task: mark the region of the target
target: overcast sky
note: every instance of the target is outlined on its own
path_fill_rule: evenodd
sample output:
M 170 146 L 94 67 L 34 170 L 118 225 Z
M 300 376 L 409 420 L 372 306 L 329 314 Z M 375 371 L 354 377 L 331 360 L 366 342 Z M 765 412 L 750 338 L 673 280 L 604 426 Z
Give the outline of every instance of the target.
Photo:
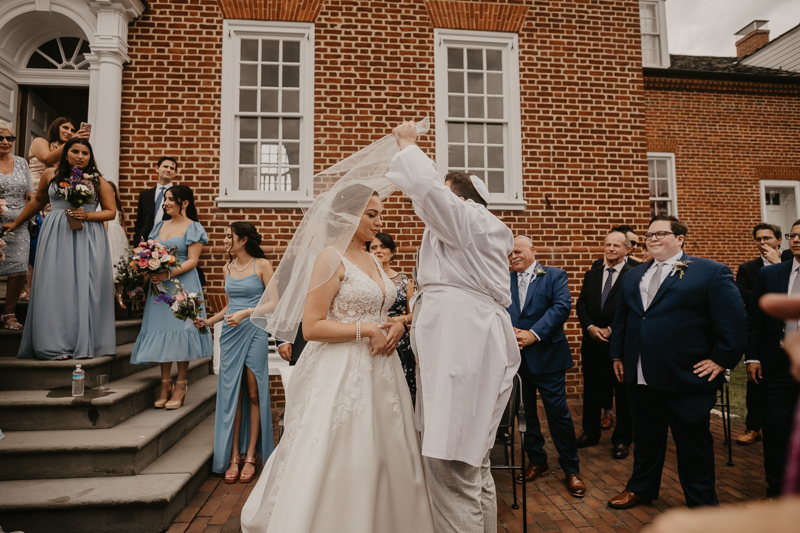
M 672 54 L 718 56 L 736 56 L 735 43 L 739 38 L 733 35 L 753 20 L 769 20 L 770 40 L 775 38 L 800 23 L 800 0 L 666 0 L 669 52 Z

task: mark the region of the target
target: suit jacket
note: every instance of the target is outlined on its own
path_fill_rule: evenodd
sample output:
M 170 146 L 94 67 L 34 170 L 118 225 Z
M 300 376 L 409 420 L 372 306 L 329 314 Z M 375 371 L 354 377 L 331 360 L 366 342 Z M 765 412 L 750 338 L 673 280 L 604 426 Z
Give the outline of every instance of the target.
M 693 365 L 708 358 L 727 369 L 734 368 L 746 348 L 746 313 L 729 267 L 711 260 L 689 256 L 684 252 L 680 260 L 692 262 L 685 268 L 683 278 L 678 273 L 668 274 L 645 312 L 640 292 L 640 282 L 653 260 L 633 269 L 622 279 L 612 331 L 610 353 L 612 358 L 623 360 L 625 381 L 635 385 L 637 378 L 637 363 L 641 354 L 642 370 L 648 386 L 656 390 L 669 391 L 701 391 L 719 387 L 725 380 L 723 372 L 712 382 L 693 374 Z
M 754 285 L 748 308 L 747 329 L 747 348 L 745 354 L 745 360 L 757 360 L 761 362 L 763 374 L 768 375 L 779 352 L 781 342 L 784 337 L 784 329 L 785 321 L 766 314 L 758 305 L 758 301 L 761 296 L 768 293 L 787 293 L 791 271 L 795 261 L 791 260 L 761 268 L 759 272 Z
M 736 277 L 736 283 L 745 305 L 748 310 L 752 294 L 756 281 L 758 275 L 760 271 L 764 266 L 763 258 L 761 256 L 741 264 L 738 269 Z
M 593 339 L 588 332 L 589 326 L 593 325 L 600 328 L 609 327 L 613 323 L 621 281 L 626 273 L 634 268 L 626 262 L 620 270 L 615 279 L 602 311 L 600 305 L 603 286 L 603 268 L 591 269 L 584 274 L 584 281 L 576 305 L 577 315 L 583 330 L 581 349 L 582 355 L 603 356 L 608 357 L 610 352 L 610 344 L 606 342 L 600 342 Z
M 514 328 L 534 331 L 542 339 L 522 349 L 522 356 L 533 374 L 543 374 L 564 371 L 574 365 L 563 326 L 571 311 L 571 299 L 566 272 L 560 268 L 542 266 L 547 273 L 537 276 L 529 285 L 525 301 L 520 306 L 517 272 L 510 272 L 510 281 L 512 304 L 507 308 Z
M 155 202 L 157 186 L 140 192 L 138 200 L 137 213 L 134 229 L 133 238 L 134 245 L 138 244 L 141 238 L 147 239 L 154 226 L 155 210 Z M 165 213 L 162 220 L 170 220 L 171 216 Z

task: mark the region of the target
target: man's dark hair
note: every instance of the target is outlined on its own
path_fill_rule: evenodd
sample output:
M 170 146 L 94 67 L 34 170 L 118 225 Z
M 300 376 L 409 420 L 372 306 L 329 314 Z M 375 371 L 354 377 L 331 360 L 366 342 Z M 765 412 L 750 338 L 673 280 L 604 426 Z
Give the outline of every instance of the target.
M 630 232 L 636 234 L 636 232 L 631 226 L 626 224 L 624 224 L 613 227 L 611 231 L 618 231 L 623 233 L 627 233 Z
M 450 188 L 454 194 L 467 200 L 470 200 L 486 207 L 487 203 L 480 195 L 473 185 L 469 173 L 457 171 L 453 171 L 446 174 L 445 179 L 445 184 L 449 184 Z
M 753 239 L 757 238 L 756 237 L 756 233 L 761 230 L 770 230 L 774 235 L 776 239 L 780 240 L 782 237 L 781 232 L 781 228 L 777 225 L 766 223 L 760 223 L 753 228 Z
M 682 222 L 677 218 L 673 216 L 661 214 L 654 217 L 650 220 L 650 225 L 657 221 L 666 221 L 670 222 L 670 228 L 676 237 L 681 236 L 686 236 L 688 232 L 688 226 Z
M 166 160 L 172 161 L 173 162 L 175 166 L 175 170 L 177 171 L 178 167 L 178 163 L 175 158 L 174 158 L 170 156 L 163 156 L 158 160 L 157 167 L 159 167 Z

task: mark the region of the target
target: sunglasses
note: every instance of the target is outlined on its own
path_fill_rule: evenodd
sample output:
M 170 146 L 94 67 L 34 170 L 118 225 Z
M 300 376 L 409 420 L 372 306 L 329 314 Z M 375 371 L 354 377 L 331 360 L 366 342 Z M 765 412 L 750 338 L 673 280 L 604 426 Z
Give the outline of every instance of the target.
M 10 143 L 13 143 L 16 139 L 16 137 L 14 136 L 0 136 L 0 140 L 4 140 Z

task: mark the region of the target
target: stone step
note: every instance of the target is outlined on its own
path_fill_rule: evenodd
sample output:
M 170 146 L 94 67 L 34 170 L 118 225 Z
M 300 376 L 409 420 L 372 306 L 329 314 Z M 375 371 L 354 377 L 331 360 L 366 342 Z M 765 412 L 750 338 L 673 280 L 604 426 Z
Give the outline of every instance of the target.
M 98 429 L 47 431 L 5 431 L 6 438 L 0 442 L 0 481 L 8 480 L 129 476 L 137 475 L 209 415 L 215 408 L 217 376 L 212 375 L 190 384 L 186 405 L 176 410 L 147 409 L 110 429 Z
M 64 430 L 75 429 L 104 429 L 113 427 L 142 411 L 152 407 L 161 390 L 161 369 L 157 366 L 111 382 L 106 390 L 100 391 L 94 388 L 95 383 L 89 382 L 83 397 L 71 397 L 71 385 L 50 390 L 0 391 L 0 428 L 4 431 Z M 190 384 L 195 383 L 210 374 L 210 357 L 190 362 L 188 377 Z M 173 381 L 177 375 L 177 367 L 173 364 Z
M 122 378 L 145 370 L 158 364 L 139 365 L 130 363 L 134 342 L 118 346 L 116 355 L 98 357 L 91 359 L 54 361 L 8 358 L 0 358 L 0 391 L 19 390 L 48 390 L 71 387 L 72 371 L 79 362 L 86 373 L 86 384 L 93 388 L 97 382 L 97 376 L 101 374 L 109 374 L 109 381 L 115 381 Z
M 20 344 L 22 337 L 22 330 L 16 330 L 0 329 L 0 358 L 16 358 L 19 351 Z M 130 343 L 134 343 L 141 327 L 142 319 L 127 319 L 125 320 L 118 320 L 115 322 L 116 328 L 116 341 L 118 346 Z
M 23 531 L 27 533 L 59 530 L 74 533 L 148 533 L 166 531 L 210 474 L 213 447 L 214 419 L 212 414 L 136 476 L 0 481 L 0 515 L 5 531 Z

